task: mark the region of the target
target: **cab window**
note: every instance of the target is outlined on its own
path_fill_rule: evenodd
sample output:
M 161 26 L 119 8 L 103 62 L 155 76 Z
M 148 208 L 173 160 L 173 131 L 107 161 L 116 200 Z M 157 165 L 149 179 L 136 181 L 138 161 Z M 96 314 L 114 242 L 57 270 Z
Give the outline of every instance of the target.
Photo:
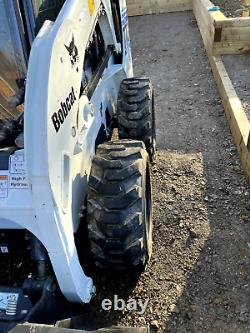
M 34 12 L 35 21 L 36 29 L 36 33 L 39 31 L 43 24 L 45 20 L 48 20 L 55 21 L 62 7 L 65 2 L 65 0 L 32 0 Z

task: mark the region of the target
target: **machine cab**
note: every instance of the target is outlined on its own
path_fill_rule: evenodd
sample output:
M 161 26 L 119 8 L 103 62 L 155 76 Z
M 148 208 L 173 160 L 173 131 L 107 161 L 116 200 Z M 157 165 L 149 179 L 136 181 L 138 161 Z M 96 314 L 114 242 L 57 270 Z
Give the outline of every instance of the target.
M 24 88 L 29 54 L 31 45 L 37 33 L 42 26 L 45 20 L 55 20 L 65 0 L 57 0 L 53 1 L 47 0 L 0 0 L 0 120 L 15 118 L 23 112 L 22 100 L 18 106 L 13 99 L 18 92 Z

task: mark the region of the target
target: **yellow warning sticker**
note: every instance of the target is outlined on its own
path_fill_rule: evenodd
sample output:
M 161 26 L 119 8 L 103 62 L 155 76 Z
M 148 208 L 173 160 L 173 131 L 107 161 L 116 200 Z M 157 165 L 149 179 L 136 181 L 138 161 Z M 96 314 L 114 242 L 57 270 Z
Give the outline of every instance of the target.
M 92 16 L 93 13 L 95 9 L 95 0 L 88 0 L 88 4 L 90 16 Z

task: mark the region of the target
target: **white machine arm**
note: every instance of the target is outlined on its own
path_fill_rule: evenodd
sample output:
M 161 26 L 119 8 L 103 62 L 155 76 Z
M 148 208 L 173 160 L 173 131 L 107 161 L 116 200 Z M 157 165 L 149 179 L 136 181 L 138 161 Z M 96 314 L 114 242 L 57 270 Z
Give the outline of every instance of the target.
M 115 111 L 119 83 L 124 78 L 132 74 L 132 66 L 124 65 L 132 62 L 130 50 L 124 48 L 124 58 L 122 64 L 114 64 L 111 57 L 108 67 L 101 78 L 91 99 L 87 98 L 81 90 L 85 52 L 99 16 L 99 23 L 103 33 L 105 47 L 112 43 L 116 49 L 118 44 L 112 23 L 110 1 L 103 1 L 103 7 L 100 1 L 73 0 L 67 1 L 55 23 L 46 22 L 34 42 L 30 56 L 26 90 L 25 121 L 25 152 L 29 182 L 32 187 L 32 194 L 34 209 L 33 231 L 37 238 L 42 241 L 47 250 L 60 287 L 67 298 L 71 301 L 89 302 L 94 289 L 92 280 L 85 275 L 80 265 L 74 241 L 74 232 L 78 229 L 80 211 L 87 191 L 88 176 L 90 172 L 92 159 L 95 153 L 95 141 L 102 125 L 106 126 L 105 110 Z

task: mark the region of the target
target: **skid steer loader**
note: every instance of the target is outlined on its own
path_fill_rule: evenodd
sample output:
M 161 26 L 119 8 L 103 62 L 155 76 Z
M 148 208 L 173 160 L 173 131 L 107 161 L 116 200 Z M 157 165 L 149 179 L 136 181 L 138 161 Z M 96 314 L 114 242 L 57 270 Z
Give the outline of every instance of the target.
M 133 72 L 126 0 L 0 0 L 0 230 L 0 256 L 3 263 L 19 255 L 19 247 L 25 246 L 25 262 L 32 266 L 32 274 L 26 276 L 13 264 L 13 270 L 18 270 L 15 274 L 11 271 L 0 273 L 4 277 L 0 291 L 0 333 L 6 332 L 17 323 L 50 321 L 57 311 L 63 313 L 62 298 L 72 303 L 89 303 L 95 292 L 94 282 L 85 273 L 79 259 L 82 246 L 76 246 L 75 234 L 82 243 L 86 242 L 86 233 L 81 235 L 82 224 L 86 225 L 91 257 L 88 259 L 101 269 L 139 271 L 145 268 L 152 252 L 152 227 L 150 166 L 155 150 L 155 126 L 153 92 L 150 80 L 143 78 L 133 78 Z M 118 134 L 117 139 L 112 139 L 114 128 Z M 6 282 L 17 276 L 20 281 Z M 57 294 L 63 295 L 58 302 Z M 19 332 L 26 332 L 22 326 Z

